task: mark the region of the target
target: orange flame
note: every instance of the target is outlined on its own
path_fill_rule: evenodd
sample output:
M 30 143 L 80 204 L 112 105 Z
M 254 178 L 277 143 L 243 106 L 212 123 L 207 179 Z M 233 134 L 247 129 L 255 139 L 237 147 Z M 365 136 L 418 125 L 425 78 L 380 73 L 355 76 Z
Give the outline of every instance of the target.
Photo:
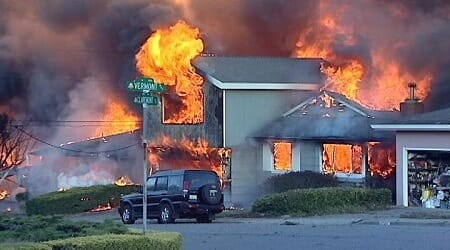
M 170 169 L 196 169 L 213 170 L 223 179 L 227 179 L 226 174 L 227 176 L 226 170 L 229 165 L 229 160 L 231 157 L 231 149 L 225 148 L 212 148 L 207 141 L 200 138 L 196 141 L 192 141 L 185 137 L 180 140 L 174 140 L 167 136 L 163 136 L 150 143 L 149 160 L 155 171 Z
M 197 56 L 202 52 L 204 47 L 203 42 L 200 38 L 200 30 L 190 26 L 183 21 L 178 21 L 176 24 L 166 29 L 160 29 L 153 33 L 141 48 L 136 56 L 137 68 L 142 75 L 148 77 L 152 78 L 158 82 L 170 86 L 169 91 L 174 91 L 175 93 L 164 94 L 163 106 L 164 104 L 163 120 L 165 123 L 188 124 L 194 124 L 203 122 L 204 117 L 203 104 L 203 94 L 202 90 L 203 78 L 195 72 L 194 68 L 191 64 L 191 60 Z
M 90 211 L 93 212 L 98 212 L 105 211 L 113 209 L 112 208 L 109 202 L 107 205 L 98 205 L 97 208 L 94 208 Z
M 318 24 L 300 35 L 297 41 L 296 48 L 293 54 L 296 57 L 320 57 L 330 62 L 338 64 L 334 65 L 323 66 L 322 71 L 327 77 L 325 88 L 340 93 L 369 108 L 380 110 L 390 110 L 399 108 L 399 104 L 407 98 L 409 92 L 408 83 L 412 82 L 416 82 L 418 86 L 417 97 L 423 100 L 430 93 L 431 79 L 431 75 L 426 73 L 414 72 L 410 72 L 398 62 L 398 59 L 392 57 L 381 48 L 372 49 L 369 60 L 364 61 L 360 58 L 339 56 L 335 49 L 334 44 L 337 36 L 342 40 L 344 45 L 350 46 L 355 44 L 355 31 L 350 27 L 345 27 L 339 24 L 333 16 L 325 16 Z M 315 39 L 313 34 L 318 32 L 316 31 L 320 30 L 321 37 Z M 391 47 L 400 46 L 402 44 L 392 44 Z M 327 8 L 325 3 L 320 7 Z
M 0 200 L 3 200 L 9 196 L 9 192 L 5 189 L 4 189 L 0 191 Z
M 121 186 L 132 185 L 134 184 L 130 178 L 129 176 L 125 175 L 123 176 L 122 176 L 115 181 L 115 183 L 117 186 Z
M 396 162 L 395 147 L 394 145 L 378 143 L 379 142 L 370 142 L 368 150 L 368 157 L 370 168 L 371 175 L 379 175 L 386 178 L 393 174 L 395 170 Z
M 101 118 L 102 121 L 105 121 L 105 123 L 98 127 L 95 132 L 95 137 L 99 137 L 109 135 L 136 130 L 140 127 L 139 122 L 139 118 L 135 115 L 128 111 L 126 106 L 118 102 L 110 101 L 109 100 L 105 114 Z
M 329 173 L 336 174 L 334 173 L 357 174 L 362 174 L 362 147 L 358 145 L 336 144 L 324 144 L 323 159 L 323 168 L 325 173 Z
M 276 142 L 273 144 L 274 164 L 275 169 L 280 170 L 291 170 L 292 168 L 292 144 L 288 142 Z

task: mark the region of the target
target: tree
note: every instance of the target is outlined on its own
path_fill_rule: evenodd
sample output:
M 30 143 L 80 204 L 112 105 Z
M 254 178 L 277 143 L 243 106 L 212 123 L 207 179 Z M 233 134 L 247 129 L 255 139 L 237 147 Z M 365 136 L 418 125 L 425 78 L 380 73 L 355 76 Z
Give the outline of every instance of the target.
M 28 136 L 24 131 L 24 125 L 14 125 L 13 119 L 6 114 L 0 114 L 0 172 L 10 169 L 21 164 L 25 159 L 25 155 L 27 151 L 32 145 L 33 139 Z

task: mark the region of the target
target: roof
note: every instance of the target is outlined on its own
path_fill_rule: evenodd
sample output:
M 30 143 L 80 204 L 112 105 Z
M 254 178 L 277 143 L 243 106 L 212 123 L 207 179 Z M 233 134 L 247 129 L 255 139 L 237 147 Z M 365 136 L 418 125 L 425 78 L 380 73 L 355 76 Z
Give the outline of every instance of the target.
M 199 73 L 208 79 L 207 80 L 221 89 L 277 89 L 318 90 L 323 85 L 325 78 L 324 74 L 320 72 L 321 64 L 326 63 L 322 58 L 293 58 L 271 57 L 232 57 L 210 56 L 201 56 L 194 59 L 193 64 Z
M 140 144 L 141 139 L 141 131 L 139 130 L 129 132 L 121 133 L 112 135 L 89 139 L 77 142 L 73 142 L 52 147 L 47 147 L 43 148 L 30 152 L 30 154 L 35 155 L 44 155 L 59 152 L 67 156 L 93 155 L 100 154 L 111 154 L 125 150 L 131 148 Z
M 441 109 L 429 112 L 413 115 L 403 117 L 390 122 L 385 122 L 371 126 L 375 129 L 380 130 L 403 131 L 450 131 L 450 108 Z
M 296 139 L 330 141 L 353 142 L 386 141 L 394 140 L 394 134 L 389 132 L 381 131 L 376 131 L 371 128 L 371 124 L 376 124 L 385 121 L 392 120 L 399 117 L 399 112 L 391 111 L 376 111 L 365 108 L 353 101 L 339 94 L 327 91 L 322 91 L 303 101 L 298 105 L 284 114 L 282 117 L 269 124 L 252 136 L 256 138 L 285 139 L 298 140 Z

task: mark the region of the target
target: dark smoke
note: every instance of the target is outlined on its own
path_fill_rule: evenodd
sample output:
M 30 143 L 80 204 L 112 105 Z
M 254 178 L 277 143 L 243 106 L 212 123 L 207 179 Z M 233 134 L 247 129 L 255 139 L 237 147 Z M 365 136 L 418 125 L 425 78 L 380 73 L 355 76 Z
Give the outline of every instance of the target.
M 325 36 L 319 22 L 330 13 L 336 13 L 339 24 L 352 28 L 353 43 L 348 44 L 346 34 L 338 34 L 333 37 L 333 49 L 338 55 L 338 59 L 344 61 L 349 58 L 360 58 L 368 67 L 370 76 L 370 67 L 373 62 L 371 51 L 375 48 L 385 50 L 393 60 L 398 61 L 411 71 L 433 74 L 433 88 L 427 101 L 433 108 L 449 105 L 444 101 L 450 90 L 445 86 L 450 78 L 448 74 L 450 34 L 449 16 L 450 10 L 448 1 L 409 1 L 367 0 L 355 1 L 345 0 L 321 1 L 247 0 L 213 1 L 207 0 L 183 1 L 137 0 L 118 1 L 114 0 L 75 0 L 71 1 L 55 0 L 26 0 L 18 1 L 0 0 L 0 89 L 0 111 L 7 110 L 16 114 L 26 115 L 31 119 L 45 121 L 49 120 L 79 118 L 81 114 L 73 104 L 89 96 L 89 102 L 100 102 L 86 107 L 82 114 L 91 113 L 93 118 L 102 113 L 107 98 L 119 98 L 131 101 L 130 95 L 125 88 L 125 82 L 138 76 L 135 69 L 134 56 L 143 42 L 155 29 L 171 25 L 181 18 L 200 28 L 207 52 L 225 55 L 291 56 L 295 48 L 298 37 L 308 31 L 307 40 L 312 43 L 319 42 Z M 93 96 L 86 92 L 94 88 L 100 89 L 99 96 Z M 140 108 L 130 103 L 131 108 L 138 113 Z M 402 46 L 393 49 L 392 45 L 401 41 Z

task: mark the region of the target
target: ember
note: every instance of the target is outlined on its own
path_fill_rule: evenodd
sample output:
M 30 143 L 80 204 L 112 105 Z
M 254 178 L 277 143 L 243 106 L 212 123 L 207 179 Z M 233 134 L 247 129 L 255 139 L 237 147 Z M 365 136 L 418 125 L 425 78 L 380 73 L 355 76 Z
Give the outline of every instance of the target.
M 132 185 L 134 184 L 130 178 L 129 176 L 125 175 L 126 176 L 122 176 L 115 181 L 115 183 L 117 186 L 121 186 Z
M 4 189 L 0 191 L 0 200 L 3 200 L 9 196 L 9 192 L 5 189 Z
M 191 64 L 191 60 L 202 52 L 204 47 L 203 42 L 199 37 L 200 32 L 197 28 L 193 28 L 183 21 L 180 21 L 173 26 L 167 29 L 161 29 L 156 31 L 146 42 L 136 56 L 137 68 L 143 76 L 150 77 L 161 83 L 170 86 L 169 93 L 164 95 L 163 106 L 163 123 L 188 124 L 195 124 L 202 123 L 204 118 L 203 97 L 203 78 L 195 72 L 194 68 Z
M 105 211 L 113 209 L 112 208 L 109 202 L 107 205 L 98 205 L 97 208 L 92 209 L 91 212 L 98 212 Z

